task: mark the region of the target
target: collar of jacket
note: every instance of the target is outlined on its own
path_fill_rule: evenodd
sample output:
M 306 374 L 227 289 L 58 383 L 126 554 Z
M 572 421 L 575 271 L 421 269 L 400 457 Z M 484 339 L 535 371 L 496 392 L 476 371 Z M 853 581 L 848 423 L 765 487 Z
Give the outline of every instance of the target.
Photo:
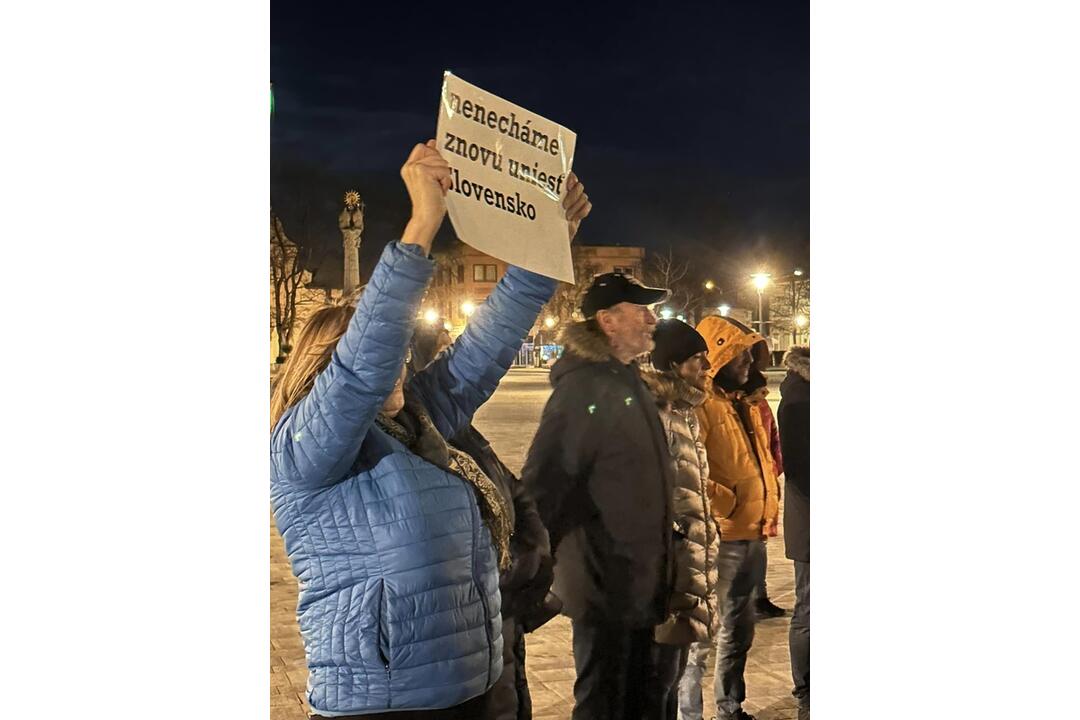
M 767 387 L 764 386 L 744 396 L 747 402 L 755 403 L 766 399 L 770 392 Z
M 642 371 L 642 378 L 661 406 L 680 403 L 692 408 L 695 408 L 703 404 L 707 397 L 706 393 L 692 386 L 682 378 L 670 372 L 661 372 L 654 370 Z
M 805 381 L 810 382 L 810 349 L 806 347 L 797 346 L 790 349 L 785 355 L 783 359 L 784 366 L 790 371 L 802 377 Z
M 596 362 L 604 362 L 616 360 L 612 354 L 610 343 L 607 337 L 597 329 L 590 329 L 587 320 L 568 324 L 562 331 L 559 337 L 560 341 L 568 351 L 587 361 Z
M 740 390 L 730 391 L 726 391 L 712 386 L 709 391 L 707 397 L 713 397 L 726 400 L 733 402 L 740 401 L 745 401 L 746 397 L 744 392 Z

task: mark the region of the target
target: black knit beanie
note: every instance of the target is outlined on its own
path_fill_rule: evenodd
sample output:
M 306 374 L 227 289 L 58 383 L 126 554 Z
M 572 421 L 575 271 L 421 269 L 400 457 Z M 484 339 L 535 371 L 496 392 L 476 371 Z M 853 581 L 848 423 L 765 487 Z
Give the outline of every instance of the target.
M 652 364 L 657 370 L 664 371 L 670 370 L 673 364 L 680 364 L 699 352 L 707 351 L 708 347 L 703 337 L 691 326 L 684 322 L 677 319 L 665 319 L 658 322 L 653 336 L 655 347 L 652 353 Z

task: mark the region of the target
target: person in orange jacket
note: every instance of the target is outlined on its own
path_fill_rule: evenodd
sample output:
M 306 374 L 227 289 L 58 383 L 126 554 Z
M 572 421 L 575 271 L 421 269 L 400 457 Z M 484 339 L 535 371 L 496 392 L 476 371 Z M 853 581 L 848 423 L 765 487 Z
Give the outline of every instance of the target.
M 755 612 L 753 603 L 755 591 L 765 571 L 764 539 L 777 534 L 780 490 L 773 462 L 769 436 L 763 424 L 760 408 L 747 400 L 742 389 L 747 383 L 753 361 L 751 349 L 764 338 L 730 318 L 708 316 L 696 328 L 706 342 L 712 380 L 709 396 L 699 408 L 700 438 L 706 449 L 710 471 L 710 497 L 721 536 L 716 594 L 722 622 L 716 639 L 717 655 L 714 690 L 718 720 L 755 720 L 741 708 L 745 697 L 745 665 L 754 635 Z M 692 663 L 703 665 L 708 648 L 692 648 L 687 671 Z M 729 512 L 720 515 L 720 509 L 728 510 L 732 494 L 736 502 Z

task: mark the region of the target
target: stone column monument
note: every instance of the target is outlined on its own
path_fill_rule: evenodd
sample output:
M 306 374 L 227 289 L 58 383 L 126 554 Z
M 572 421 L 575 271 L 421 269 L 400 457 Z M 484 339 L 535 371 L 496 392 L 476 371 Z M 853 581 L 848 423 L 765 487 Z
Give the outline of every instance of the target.
M 346 193 L 344 197 L 344 208 L 339 216 L 338 223 L 343 238 L 344 258 L 344 288 L 342 293 L 346 295 L 359 286 L 360 282 L 359 263 L 359 250 L 364 223 L 364 204 L 359 192 L 352 190 Z

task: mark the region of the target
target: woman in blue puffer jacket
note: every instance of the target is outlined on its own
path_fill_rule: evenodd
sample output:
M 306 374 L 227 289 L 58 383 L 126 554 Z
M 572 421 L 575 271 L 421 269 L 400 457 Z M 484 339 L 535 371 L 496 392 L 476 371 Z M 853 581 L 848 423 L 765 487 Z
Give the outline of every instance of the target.
M 505 504 L 492 483 L 468 456 L 448 446 L 443 439 L 468 426 L 476 409 L 493 393 L 556 282 L 512 266 L 454 345 L 405 385 L 403 365 L 419 306 L 434 269 L 429 249 L 444 216 L 451 169 L 430 143 L 416 146 L 401 171 L 412 202 L 412 216 L 399 242 L 388 244 L 357 306 L 320 309 L 300 332 L 275 387 L 271 405 L 271 497 L 275 519 L 300 587 L 297 611 L 309 667 L 308 700 L 316 717 L 459 718 L 481 714 L 485 694 L 503 670 L 498 570 L 509 562 L 510 525 Z M 577 183 L 563 201 L 572 235 L 591 206 Z

